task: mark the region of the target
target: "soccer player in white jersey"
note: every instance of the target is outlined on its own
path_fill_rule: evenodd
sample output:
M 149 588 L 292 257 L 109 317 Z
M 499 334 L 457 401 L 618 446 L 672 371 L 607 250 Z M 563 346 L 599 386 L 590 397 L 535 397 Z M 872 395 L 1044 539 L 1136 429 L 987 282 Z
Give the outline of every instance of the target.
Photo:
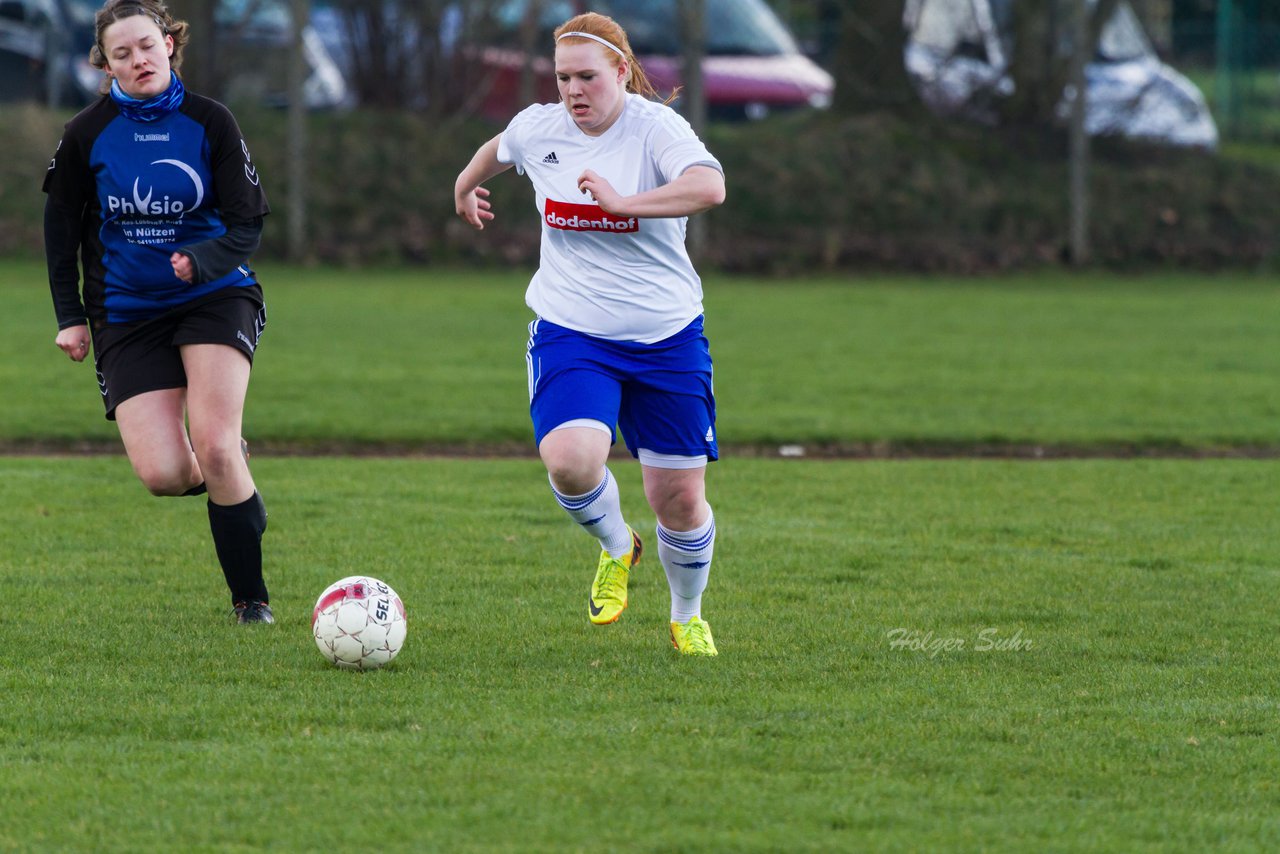
M 658 553 L 671 590 L 670 636 L 675 649 L 686 655 L 717 655 L 710 628 L 700 613 L 715 542 L 715 519 L 705 496 L 705 465 L 718 457 L 710 348 L 703 333 L 702 286 L 683 245 L 687 217 L 723 203 L 725 190 L 722 168 L 684 120 L 657 97 L 631 50 L 625 31 L 609 17 L 589 12 L 570 19 L 555 30 L 555 68 L 561 103 L 530 106 L 517 115 L 503 132 L 481 146 L 455 182 L 457 215 L 479 230 L 495 217 L 483 183 L 513 166 L 533 182 L 542 228 L 540 265 L 527 290 L 526 301 L 537 317 L 531 324 L 527 363 L 534 435 L 557 502 L 603 547 L 589 597 L 589 620 L 600 626 L 617 621 L 626 607 L 628 574 L 641 557 L 642 543 L 622 515 L 617 484 L 606 465 L 617 427 L 641 466 L 646 497 L 657 518 Z

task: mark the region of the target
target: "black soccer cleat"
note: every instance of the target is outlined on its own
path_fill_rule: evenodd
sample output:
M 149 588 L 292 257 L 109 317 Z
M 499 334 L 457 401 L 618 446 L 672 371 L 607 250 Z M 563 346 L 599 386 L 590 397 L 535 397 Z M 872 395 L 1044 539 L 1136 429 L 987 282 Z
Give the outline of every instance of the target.
M 242 624 L 261 623 L 270 624 L 274 623 L 273 613 L 268 603 L 260 600 L 248 600 L 235 603 L 232 614 L 236 623 Z

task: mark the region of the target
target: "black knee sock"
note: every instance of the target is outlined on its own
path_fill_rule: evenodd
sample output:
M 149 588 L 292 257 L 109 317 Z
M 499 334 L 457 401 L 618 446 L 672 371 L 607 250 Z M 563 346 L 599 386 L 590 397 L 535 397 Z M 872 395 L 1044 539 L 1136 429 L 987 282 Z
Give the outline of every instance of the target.
M 225 506 L 208 501 L 210 527 L 216 550 L 233 602 L 252 600 L 268 601 L 268 595 L 262 572 L 261 538 L 267 526 L 267 516 L 261 496 L 256 491 L 249 499 L 237 505 Z
M 207 492 L 206 482 L 202 481 L 202 482 L 190 488 L 182 493 L 182 497 L 203 495 Z

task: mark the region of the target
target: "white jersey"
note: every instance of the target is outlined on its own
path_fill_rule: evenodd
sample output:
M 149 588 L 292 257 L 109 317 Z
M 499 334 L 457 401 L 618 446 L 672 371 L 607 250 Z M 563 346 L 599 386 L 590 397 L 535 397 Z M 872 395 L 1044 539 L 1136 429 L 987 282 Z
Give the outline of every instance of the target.
M 685 249 L 686 218 L 640 218 L 611 216 L 578 190 L 577 179 L 589 167 L 625 196 L 651 190 L 673 181 L 692 165 L 704 165 L 724 171 L 683 118 L 667 106 L 628 93 L 621 115 L 603 135 L 592 137 L 579 129 L 562 103 L 534 105 L 516 115 L 501 136 L 496 157 L 531 178 L 542 223 L 540 266 L 527 289 L 526 302 L 540 317 L 573 330 L 608 339 L 652 343 L 674 335 L 702 313 L 702 286 Z

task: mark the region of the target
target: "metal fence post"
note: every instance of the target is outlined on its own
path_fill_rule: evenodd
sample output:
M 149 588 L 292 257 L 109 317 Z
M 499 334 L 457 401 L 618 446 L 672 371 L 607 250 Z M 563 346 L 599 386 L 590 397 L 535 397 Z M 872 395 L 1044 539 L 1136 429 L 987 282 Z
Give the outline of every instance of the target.
M 1238 104 L 1236 95 L 1235 78 L 1237 63 L 1236 39 L 1234 25 L 1236 17 L 1234 0 L 1219 0 L 1217 9 L 1216 32 L 1216 49 L 1215 98 L 1219 111 L 1219 126 L 1224 135 L 1235 135 L 1238 121 Z

